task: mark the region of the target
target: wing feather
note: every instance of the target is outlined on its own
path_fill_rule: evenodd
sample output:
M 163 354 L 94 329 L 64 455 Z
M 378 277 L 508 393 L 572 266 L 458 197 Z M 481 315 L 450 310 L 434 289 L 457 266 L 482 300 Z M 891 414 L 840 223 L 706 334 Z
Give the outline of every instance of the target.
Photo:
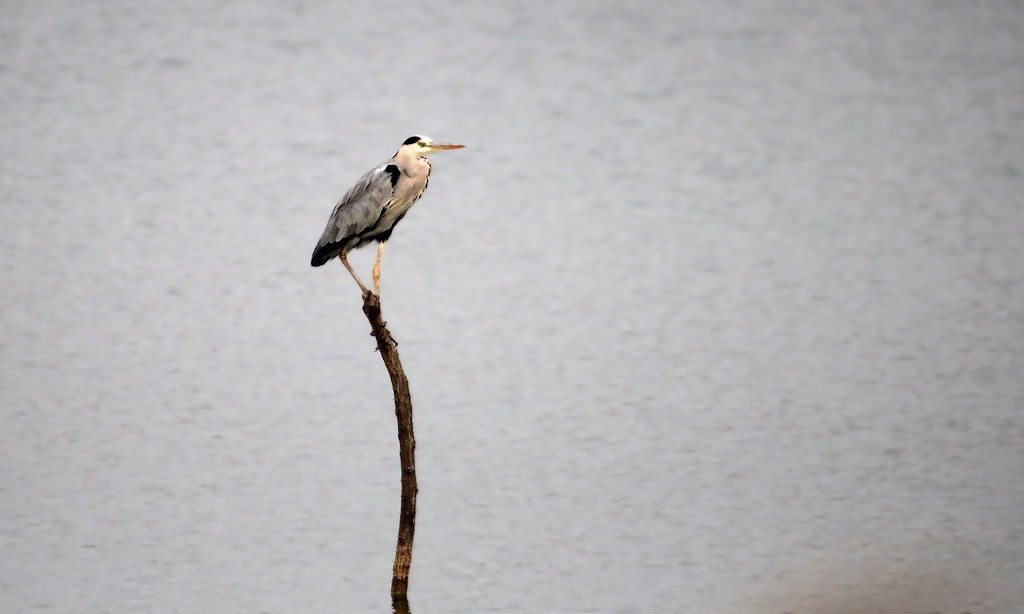
M 384 164 L 367 173 L 356 182 L 337 203 L 313 254 L 311 261 L 312 266 L 320 266 L 342 251 L 358 247 L 369 240 L 365 236 L 385 214 L 394 194 L 394 186 L 400 170 L 392 164 Z

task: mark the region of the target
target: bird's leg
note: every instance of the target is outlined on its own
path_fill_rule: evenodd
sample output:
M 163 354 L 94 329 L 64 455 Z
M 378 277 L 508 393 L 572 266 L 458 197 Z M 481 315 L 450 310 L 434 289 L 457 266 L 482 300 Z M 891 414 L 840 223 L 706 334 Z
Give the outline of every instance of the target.
M 379 298 L 380 295 L 380 266 L 383 253 L 386 246 L 386 241 L 380 241 L 378 244 L 377 256 L 373 270 L 373 278 L 375 293 Z
M 367 288 L 356 273 L 347 260 L 347 253 L 343 251 L 339 254 L 339 258 L 341 262 L 345 267 L 354 279 L 361 289 L 363 293 L 369 292 Z

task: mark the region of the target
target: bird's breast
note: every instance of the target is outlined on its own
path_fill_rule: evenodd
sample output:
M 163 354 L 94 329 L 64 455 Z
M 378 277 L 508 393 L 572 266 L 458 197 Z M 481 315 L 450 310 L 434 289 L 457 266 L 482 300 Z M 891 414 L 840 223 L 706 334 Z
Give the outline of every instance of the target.
M 395 187 L 395 191 L 392 203 L 399 206 L 410 205 L 421 197 L 427 186 L 427 175 L 417 177 L 406 177 L 399 181 Z

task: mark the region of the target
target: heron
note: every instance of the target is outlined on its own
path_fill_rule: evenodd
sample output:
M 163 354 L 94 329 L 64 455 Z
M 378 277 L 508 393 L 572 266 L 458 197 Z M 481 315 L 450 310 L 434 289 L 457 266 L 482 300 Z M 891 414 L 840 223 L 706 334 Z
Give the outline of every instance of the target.
M 410 209 L 421 197 L 428 186 L 431 166 L 426 156 L 439 151 L 459 149 L 464 145 L 434 143 L 430 138 L 423 136 L 411 136 L 404 141 L 393 157 L 365 174 L 355 184 L 336 204 L 324 231 L 312 255 L 311 266 L 318 268 L 337 256 L 365 295 L 369 290 L 346 259 L 348 252 L 376 241 L 378 245 L 373 272 L 374 294 L 380 296 L 380 267 L 382 255 L 394 229 Z

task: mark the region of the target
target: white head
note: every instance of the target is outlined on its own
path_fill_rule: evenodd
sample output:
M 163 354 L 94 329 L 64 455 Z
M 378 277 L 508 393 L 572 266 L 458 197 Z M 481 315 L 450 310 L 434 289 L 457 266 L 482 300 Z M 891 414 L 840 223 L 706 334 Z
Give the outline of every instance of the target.
M 439 151 L 464 148 L 464 145 L 448 144 L 438 144 L 433 142 L 429 137 L 423 136 L 412 136 L 405 140 L 399 151 L 405 150 L 418 157 L 424 157 L 429 154 Z

